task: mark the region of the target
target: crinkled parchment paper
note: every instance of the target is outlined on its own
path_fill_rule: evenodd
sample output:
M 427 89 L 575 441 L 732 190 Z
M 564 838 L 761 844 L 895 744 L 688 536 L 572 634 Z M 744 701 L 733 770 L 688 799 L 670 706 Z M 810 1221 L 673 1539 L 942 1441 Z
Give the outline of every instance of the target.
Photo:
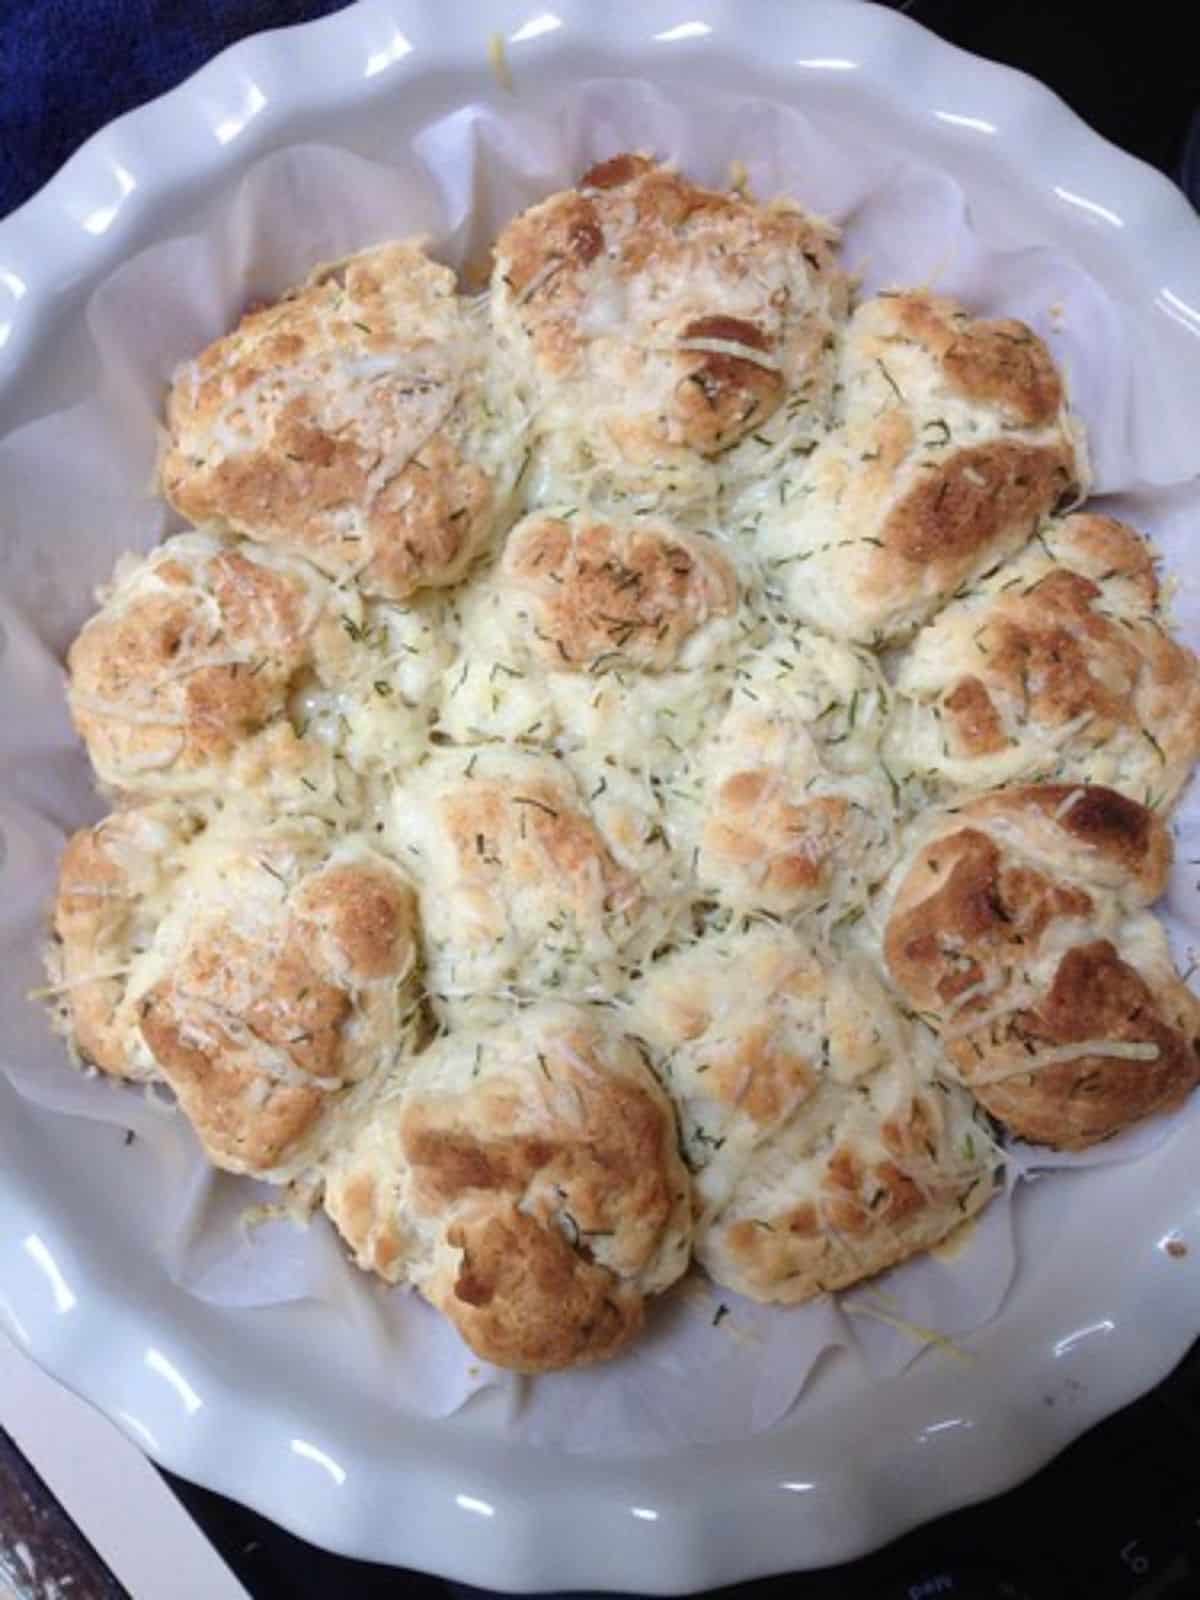
M 0 444 L 0 1000 L 2 1065 L 21 1093 L 42 1107 L 134 1129 L 128 1178 L 167 1195 L 156 1247 L 170 1277 L 209 1303 L 248 1306 L 319 1297 L 354 1321 L 364 1376 L 385 1407 L 445 1416 L 486 1385 L 506 1391 L 508 1425 L 516 1435 L 576 1451 L 649 1452 L 752 1433 L 778 1422 L 797 1401 L 822 1351 L 843 1345 L 864 1365 L 864 1380 L 901 1371 L 923 1348 L 906 1323 L 961 1338 L 997 1316 L 1018 1272 L 1010 1214 L 1021 1178 L 1049 1167 L 1135 1159 L 1197 1118 L 1197 1107 L 1074 1159 L 1017 1146 L 1006 1187 L 959 1249 L 915 1261 L 841 1297 L 790 1310 L 758 1308 L 693 1276 L 655 1309 L 647 1335 L 627 1357 L 600 1369 L 525 1381 L 478 1364 L 447 1323 L 406 1290 L 390 1290 L 352 1269 L 323 1218 L 302 1230 L 280 1221 L 246 1232 L 241 1213 L 266 1191 L 208 1169 L 182 1117 L 140 1091 L 77 1075 L 26 992 L 38 982 L 45 909 L 64 835 L 102 813 L 65 710 L 61 658 L 119 553 L 146 549 L 176 525 L 151 492 L 158 415 L 171 369 L 226 330 L 251 301 L 276 296 L 318 263 L 386 238 L 427 232 L 443 260 L 477 268 L 496 230 L 512 214 L 621 148 L 649 149 L 709 183 L 726 183 L 732 157 L 744 161 L 756 194 L 788 193 L 845 228 L 844 261 L 863 274 L 866 289 L 930 281 L 982 313 L 1019 316 L 1036 327 L 1064 367 L 1089 434 L 1098 495 L 1155 535 L 1180 584 L 1175 608 L 1186 637 L 1200 643 L 1200 584 L 1186 580 L 1183 557 L 1200 501 L 1153 359 L 1130 333 L 1122 312 L 1074 262 L 1043 248 L 1000 253 L 974 234 L 964 193 L 948 178 L 880 147 L 846 149 L 795 111 L 755 100 L 675 101 L 642 82 L 600 81 L 576 89 L 557 111 L 466 109 L 421 130 L 391 168 L 327 147 L 296 147 L 263 159 L 228 193 L 203 232 L 161 243 L 121 265 L 94 294 L 86 312 L 102 375 L 86 402 L 20 429 Z M 1180 848 L 1167 908 L 1177 955 L 1185 965 L 1200 921 L 1194 859 L 1200 856 L 1200 805 L 1190 796 L 1176 817 Z

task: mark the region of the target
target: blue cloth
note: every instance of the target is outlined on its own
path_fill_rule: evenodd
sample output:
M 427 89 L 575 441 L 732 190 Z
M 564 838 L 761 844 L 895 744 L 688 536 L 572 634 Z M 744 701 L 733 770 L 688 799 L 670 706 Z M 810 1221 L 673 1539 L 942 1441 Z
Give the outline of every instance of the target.
M 88 136 L 127 110 L 170 89 L 231 43 L 250 33 L 313 19 L 343 8 L 347 0 L 0 0 L 0 217 L 37 191 Z

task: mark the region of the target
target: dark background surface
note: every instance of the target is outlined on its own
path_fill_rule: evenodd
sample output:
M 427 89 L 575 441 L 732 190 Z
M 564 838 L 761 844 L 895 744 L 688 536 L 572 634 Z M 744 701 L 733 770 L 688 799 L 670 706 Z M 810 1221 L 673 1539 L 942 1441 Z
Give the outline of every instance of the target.
M 946 1518 L 851 1567 L 746 1585 L 725 1594 L 800 1600 L 1083 1600 L 1136 1595 L 1139 1600 L 1200 1600 L 1200 1345 L 1174 1376 L 1154 1394 L 1085 1437 L 1030 1483 L 992 1503 Z M 308 20 L 342 8 L 337 0 L 0 0 L 0 216 L 32 194 L 88 135 L 120 113 L 168 89 L 226 45 L 261 28 Z M 1028 5 L 979 0 L 914 0 L 896 7 L 963 47 L 1030 72 L 1049 84 L 1100 132 L 1182 182 L 1200 202 L 1200 66 L 1186 22 L 1194 7 L 1153 3 L 1110 8 L 1079 4 Z M 167 1477 L 175 1490 L 257 1600 L 424 1595 L 436 1600 L 476 1593 L 400 1571 L 339 1560 L 304 1544 L 216 1495 Z M 25 1510 L 44 1496 L 42 1523 L 64 1538 L 62 1518 L 0 1436 L 0 1543 L 12 1530 L 5 1483 L 15 1484 Z M 90 1585 L 82 1570 L 74 1600 L 120 1592 L 101 1573 Z
M 0 216 L 34 192 L 88 135 L 121 113 L 170 88 L 236 39 L 261 29 L 313 19 L 343 8 L 342 0 L 0 0 Z M 1146 0 L 1138 5 L 1016 4 L 1002 0 L 913 0 L 895 6 L 955 43 L 1033 73 L 1053 87 L 1105 136 L 1174 175 L 1180 170 L 1187 127 L 1200 101 L 1200 60 L 1189 42 L 1195 5 Z M 486 0 L 476 0 L 476 8 L 486 17 Z

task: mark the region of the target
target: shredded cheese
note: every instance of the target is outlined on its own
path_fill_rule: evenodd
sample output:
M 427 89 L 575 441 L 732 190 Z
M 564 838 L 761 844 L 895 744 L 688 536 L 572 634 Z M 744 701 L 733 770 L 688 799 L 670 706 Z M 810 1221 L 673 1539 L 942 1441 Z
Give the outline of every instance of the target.
M 1051 1066 L 1090 1057 L 1139 1062 L 1155 1061 L 1160 1053 L 1158 1046 L 1150 1042 L 1118 1041 L 1103 1039 L 1093 1039 L 1040 1051 L 1019 1065 L 1000 1071 L 971 1075 L 969 1080 L 972 1085 L 986 1086 L 1032 1075 Z
M 898 1315 L 868 1304 L 860 1300 L 848 1300 L 844 1298 L 840 1302 L 843 1309 L 853 1315 L 866 1316 L 893 1328 L 918 1344 L 937 1348 L 944 1354 L 963 1365 L 973 1365 L 978 1358 L 974 1353 L 965 1349 L 948 1336 Z
M 515 94 L 515 86 L 508 60 L 503 35 L 494 31 L 488 38 L 488 57 L 490 66 L 498 84 L 503 91 L 511 95 Z
M 91 984 L 107 981 L 127 976 L 134 969 L 130 964 L 116 968 L 100 970 L 81 975 L 75 978 L 28 990 L 25 998 L 32 1002 L 36 1002 L 51 998 Z

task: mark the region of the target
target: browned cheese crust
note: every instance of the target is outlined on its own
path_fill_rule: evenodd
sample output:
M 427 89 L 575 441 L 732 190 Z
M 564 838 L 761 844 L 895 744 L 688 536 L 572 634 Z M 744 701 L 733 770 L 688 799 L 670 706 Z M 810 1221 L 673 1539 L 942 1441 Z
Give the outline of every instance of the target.
M 402 1040 L 390 1002 L 397 981 L 414 967 L 415 896 L 406 882 L 390 865 L 379 859 L 324 866 L 299 879 L 286 898 L 273 894 L 253 918 L 240 918 L 233 909 L 195 918 L 169 971 L 148 989 L 140 1004 L 142 1035 L 212 1160 L 234 1172 L 269 1173 L 293 1161 L 314 1139 L 338 1094 L 387 1063 Z M 255 860 L 265 876 L 271 869 L 270 846 Z
M 822 1157 L 816 1196 L 771 1212 L 769 1219 L 742 1217 L 714 1230 L 711 1269 L 754 1300 L 793 1305 L 864 1282 L 943 1242 L 992 1199 L 995 1181 L 977 1163 L 947 1148 L 940 1096 L 930 1087 L 903 1112 L 871 1130 L 876 1140 L 865 1154 L 854 1131 Z M 976 1135 L 983 1153 L 983 1133 Z
M 69 651 L 71 710 L 98 774 L 111 787 L 130 791 L 198 790 L 215 782 L 213 768 L 222 768 L 247 741 L 272 726 L 279 744 L 294 744 L 286 719 L 288 694 L 301 671 L 336 668 L 348 642 L 334 615 L 326 611 L 327 584 L 304 565 L 197 534 L 169 541 L 117 582 L 100 612 L 84 628 Z
M 982 554 L 1011 548 L 1015 529 L 1023 540 L 1040 517 L 1075 490 L 1077 483 L 1075 455 L 1067 440 L 1036 444 L 1002 439 L 958 449 L 905 494 L 885 518 L 866 587 L 886 592 L 897 580 L 897 561 L 923 570 L 940 590 L 951 591 Z M 943 384 L 963 402 L 998 411 L 1005 424 L 1035 430 L 1052 427 L 1065 401 L 1061 379 L 1042 341 L 1022 322 L 976 320 L 952 302 L 916 291 L 891 297 L 892 326 L 878 341 L 883 355 L 891 343 L 912 343 L 923 347 L 937 365 Z M 886 471 L 886 447 L 877 466 Z
M 1061 377 L 1046 348 L 1026 324 L 1012 319 L 990 320 L 972 318 L 950 300 L 917 290 L 891 296 L 895 315 L 893 337 L 919 343 L 939 362 L 948 386 L 963 398 L 997 408 L 1008 422 L 1033 428 L 1054 421 L 1065 400 Z
M 641 936 L 648 907 L 635 874 L 620 863 L 562 764 L 549 757 L 520 752 L 483 750 L 467 755 L 447 755 L 418 772 L 397 798 L 397 833 L 419 879 L 430 992 L 437 1005 L 504 997 L 514 989 L 524 993 L 598 991 L 617 980 L 616 964 L 624 947 Z
M 1158 818 L 1137 803 L 1104 788 L 1039 787 L 996 792 L 948 816 L 915 855 L 899 887 L 887 923 L 884 947 L 890 975 L 915 1009 L 943 1034 L 947 1052 L 981 1103 L 1020 1136 L 1068 1149 L 1089 1145 L 1183 1098 L 1200 1076 L 1200 1006 L 1174 973 L 1161 929 L 1142 909 L 1163 889 L 1170 858 L 1170 839 Z
M 325 1204 L 360 1264 L 395 1282 L 409 1278 L 450 1317 L 478 1356 L 514 1370 L 537 1373 L 607 1359 L 626 1346 L 642 1326 L 644 1293 L 664 1287 L 685 1269 L 688 1257 L 690 1199 L 687 1175 L 677 1155 L 675 1118 L 668 1100 L 630 1041 L 603 1026 L 585 1011 L 560 1006 L 536 1008 L 503 1029 L 454 1037 L 425 1056 L 405 1095 L 383 1107 L 362 1129 L 356 1143 L 332 1164 Z
M 970 761 L 979 762 L 978 788 L 1037 766 L 1058 768 L 1056 775 L 1106 782 L 1139 799 L 1174 799 L 1200 752 L 1200 663 L 1191 651 L 1168 634 L 1151 549 L 1132 527 L 1096 514 L 1078 513 L 1047 527 L 1041 540 L 935 619 L 918 639 L 898 678 L 899 690 L 936 715 L 948 744 L 938 767 L 953 782 L 971 782 Z
M 551 670 L 590 671 L 599 661 L 621 659 L 647 672 L 666 669 L 675 663 L 687 639 L 712 618 L 731 615 L 737 606 L 737 582 L 731 562 L 711 540 L 661 524 L 642 522 L 623 527 L 584 516 L 577 520 L 535 513 L 517 526 L 508 539 L 500 572 L 525 648 Z
M 354 576 L 366 593 L 401 599 L 424 586 L 455 582 L 489 534 L 496 508 L 492 479 L 479 460 L 479 411 L 475 395 L 481 356 L 455 293 L 454 273 L 433 263 L 414 244 L 385 244 L 321 270 L 277 303 L 252 313 L 177 375 L 167 403 L 170 444 L 160 468 L 163 491 L 176 508 L 195 523 L 214 519 L 256 539 L 301 552 L 333 577 Z
M 966 1091 L 934 1078 L 935 1054 L 911 1030 L 866 964 L 856 958 L 824 959 L 793 933 L 763 927 L 736 940 L 699 944 L 650 971 L 635 1017 L 661 1055 L 681 1112 L 684 1147 L 694 1171 L 698 1206 L 696 1254 L 717 1282 L 757 1300 L 795 1304 L 879 1273 L 944 1238 L 992 1198 L 995 1158 Z
M 922 291 L 901 291 L 862 302 L 852 313 L 840 351 L 837 425 L 806 463 L 789 471 L 780 482 L 780 504 L 764 527 L 770 560 L 779 566 L 785 590 L 800 615 L 833 633 L 874 643 L 906 635 L 974 576 L 1025 544 L 1045 516 L 1079 498 L 1086 482 L 1086 460 L 1068 412 L 1061 380 L 1043 343 L 1023 324 L 974 319 L 957 303 Z
M 575 190 L 562 192 L 525 212 L 503 230 L 495 246 L 494 310 L 498 325 L 514 324 L 527 348 L 519 357 L 546 393 L 590 395 L 603 415 L 596 425 L 616 454 L 632 464 L 722 453 L 768 420 L 791 390 L 819 410 L 834 321 L 845 313 L 847 282 L 834 263 L 832 230 L 786 201 L 761 204 L 740 194 L 706 189 L 643 156 L 624 154 L 594 167 Z

